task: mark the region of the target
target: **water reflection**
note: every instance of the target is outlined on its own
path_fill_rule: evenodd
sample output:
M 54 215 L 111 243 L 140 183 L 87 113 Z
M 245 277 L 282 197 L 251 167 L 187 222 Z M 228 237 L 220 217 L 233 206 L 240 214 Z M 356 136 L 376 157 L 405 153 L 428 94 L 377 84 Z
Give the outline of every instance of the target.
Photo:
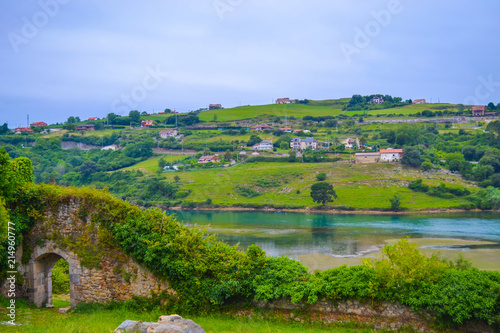
M 181 221 L 188 225 L 210 225 L 209 233 L 217 233 L 220 239 L 231 245 L 238 245 L 245 250 L 251 244 L 257 244 L 269 254 L 274 256 L 285 255 L 291 257 L 312 253 L 320 253 L 332 256 L 349 257 L 378 251 L 384 244 L 384 240 L 408 237 L 415 238 L 453 238 L 469 240 L 480 240 L 500 242 L 500 219 L 497 214 L 454 214 L 425 216 L 353 215 L 308 214 L 294 213 L 234 212 L 205 212 L 184 211 L 172 213 Z

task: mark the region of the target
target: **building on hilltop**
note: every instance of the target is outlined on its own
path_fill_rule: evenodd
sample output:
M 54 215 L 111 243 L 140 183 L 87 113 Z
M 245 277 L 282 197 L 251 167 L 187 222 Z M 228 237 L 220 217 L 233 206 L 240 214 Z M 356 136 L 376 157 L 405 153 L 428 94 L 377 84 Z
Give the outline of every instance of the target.
M 355 160 L 356 164 L 362 164 L 377 163 L 379 162 L 381 157 L 381 153 L 379 152 L 366 152 L 361 153 L 355 153 Z
M 173 137 L 177 136 L 177 130 L 173 129 L 175 130 L 164 130 L 159 133 L 161 138 L 164 139 L 165 139 L 169 137 Z
M 290 148 L 293 150 L 305 150 L 309 147 L 311 147 L 311 149 L 316 150 L 318 146 L 318 143 L 316 139 L 310 137 L 303 139 L 297 138 L 293 138 L 290 142 Z
M 380 150 L 380 161 L 383 162 L 397 162 L 401 160 L 403 153 L 403 149 L 388 149 L 384 150 Z
M 145 120 L 141 121 L 141 127 L 150 127 L 154 125 L 153 120 Z
M 384 100 L 382 96 L 376 96 L 372 98 L 371 97 L 370 104 L 380 104 L 384 103 Z
M 47 123 L 43 122 L 39 121 L 41 122 L 34 122 L 30 124 L 30 127 L 38 127 L 47 126 Z
M 250 130 L 255 131 L 262 131 L 270 129 L 272 129 L 272 126 L 270 126 L 266 124 L 259 124 L 257 125 L 256 125 L 250 128 Z
M 348 138 L 343 141 L 342 142 L 346 149 L 350 150 L 354 149 L 354 147 L 358 148 L 360 147 L 360 143 L 358 138 L 353 139 L 349 138 Z
M 426 104 L 426 100 L 424 99 L 417 99 L 413 100 L 412 104 Z
M 221 104 L 209 104 L 209 110 L 217 110 L 222 108 Z
M 94 131 L 95 129 L 95 125 L 93 124 L 84 124 L 80 125 L 76 125 L 75 128 L 76 131 Z
M 17 127 L 14 131 L 17 133 L 27 132 L 30 133 L 34 131 L 29 127 Z
M 290 99 L 288 98 L 279 98 L 276 100 L 276 104 L 290 104 L 292 103 Z
M 198 164 L 205 164 L 211 162 L 213 163 L 220 162 L 220 158 L 218 156 L 214 155 L 207 155 L 205 156 L 201 156 L 198 160 Z
M 272 150 L 273 148 L 273 144 L 272 142 L 267 140 L 264 140 L 259 143 L 254 145 L 253 148 L 253 150 Z
M 485 106 L 473 106 L 472 109 L 472 116 L 484 116 L 485 114 Z

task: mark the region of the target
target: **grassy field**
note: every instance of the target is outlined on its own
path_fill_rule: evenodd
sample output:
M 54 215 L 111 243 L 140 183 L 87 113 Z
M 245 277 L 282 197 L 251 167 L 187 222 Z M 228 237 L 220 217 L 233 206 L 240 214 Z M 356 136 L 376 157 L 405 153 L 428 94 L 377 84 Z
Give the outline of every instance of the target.
M 359 165 L 324 163 L 311 164 L 295 163 L 259 163 L 241 164 L 230 168 L 180 172 L 174 173 L 181 178 L 182 188 L 193 190 L 188 199 L 199 203 L 210 198 L 214 204 L 235 205 L 253 203 L 312 207 L 316 205 L 310 196 L 310 187 L 316 180 L 316 174 L 324 171 L 327 175 L 327 182 L 332 183 L 339 198 L 334 201 L 333 206 L 346 206 L 358 209 L 386 209 L 390 207 L 389 198 L 397 193 L 401 194 L 402 207 L 413 210 L 443 209 L 456 207 L 467 202 L 460 198 L 447 200 L 412 191 L 407 188 L 409 181 L 418 178 L 422 178 L 426 184 L 438 185 L 443 182 L 450 186 L 464 186 L 473 190 L 474 186 L 463 182 L 460 178 L 440 173 L 425 173 L 395 164 L 373 164 Z M 250 187 L 258 191 L 260 195 L 252 198 L 248 198 L 239 194 L 236 190 L 236 185 Z M 173 178 L 174 174 L 170 174 L 168 178 Z
M 167 314 L 157 311 L 139 313 L 124 309 L 95 311 L 89 314 L 62 314 L 57 312 L 57 308 L 51 309 L 40 309 L 22 305 L 23 301 L 18 301 L 16 312 L 16 323 L 23 325 L 15 327 L 0 325 L 0 331 L 4 333 L 16 332 L 43 333 L 77 333 L 86 332 L 97 333 L 104 332 L 108 333 L 112 332 L 125 320 L 157 321 L 160 316 Z M 179 314 L 185 318 L 193 320 L 208 333 L 262 333 L 266 332 L 297 333 L 329 332 L 342 333 L 363 333 L 374 332 L 374 330 L 368 329 L 348 328 L 357 326 L 353 324 L 344 324 L 340 327 L 328 326 L 321 323 L 299 323 L 284 319 L 278 320 L 262 319 L 257 316 L 250 318 L 245 316 L 235 317 L 224 315 L 190 316 Z M 7 321 L 5 308 L 0 307 L 0 316 Z
M 163 155 L 155 157 L 149 159 L 138 163 L 132 166 L 121 169 L 118 171 L 125 171 L 140 170 L 144 172 L 154 173 L 159 169 L 158 162 L 162 158 L 167 162 L 174 162 L 178 160 L 184 160 L 188 155 Z
M 412 114 L 423 111 L 444 106 L 443 104 L 408 105 L 400 108 L 380 109 L 368 111 L 343 111 L 339 104 L 332 104 L 332 106 L 316 105 L 313 103 L 307 105 L 301 104 L 296 104 L 276 105 L 276 104 L 252 106 L 246 106 L 217 110 L 204 111 L 199 114 L 200 121 L 213 121 L 215 114 L 217 117 L 217 121 L 230 121 L 248 119 L 266 115 L 271 116 L 285 117 L 285 115 L 297 118 L 301 118 L 305 116 L 336 116 L 342 114 L 349 116 L 360 115 L 367 113 L 374 115 L 401 114 L 405 115 Z

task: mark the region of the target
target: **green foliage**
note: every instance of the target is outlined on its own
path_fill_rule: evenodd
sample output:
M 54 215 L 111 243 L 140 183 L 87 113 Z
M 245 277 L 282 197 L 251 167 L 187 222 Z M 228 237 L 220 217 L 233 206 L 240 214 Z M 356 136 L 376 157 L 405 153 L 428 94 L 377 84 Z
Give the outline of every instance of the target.
M 257 191 L 249 187 L 242 185 L 237 185 L 235 188 L 235 192 L 242 196 L 249 198 L 252 198 L 260 195 L 261 194 Z
M 325 182 L 320 182 L 313 184 L 311 187 L 311 191 L 310 196 L 312 197 L 313 201 L 317 203 L 321 203 L 323 206 L 328 202 L 333 202 L 333 199 L 338 197 L 337 196 L 335 190 L 334 190 L 332 185 Z
M 68 294 L 70 293 L 69 263 L 64 259 L 60 259 L 54 266 L 52 272 L 52 287 L 53 293 L 57 295 Z
M 432 162 L 431 162 L 427 160 L 422 163 L 421 167 L 423 171 L 428 171 L 432 169 L 433 167 L 433 166 Z
M 323 172 L 316 175 L 316 180 L 318 181 L 322 181 L 326 180 L 327 176 L 326 173 Z
M 390 204 L 391 204 L 391 208 L 390 209 L 395 212 L 400 210 L 401 202 L 401 195 L 397 193 L 393 197 L 389 198 Z
M 420 153 L 417 148 L 411 147 L 405 147 L 401 161 L 402 164 L 408 165 L 414 167 L 418 167 L 420 166 L 422 162 L 420 157 Z

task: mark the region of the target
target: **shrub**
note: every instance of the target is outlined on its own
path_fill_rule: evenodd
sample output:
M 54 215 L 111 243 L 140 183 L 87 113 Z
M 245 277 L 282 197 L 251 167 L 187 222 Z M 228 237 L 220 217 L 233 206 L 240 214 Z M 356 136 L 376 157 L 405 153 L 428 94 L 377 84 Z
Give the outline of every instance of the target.
M 252 198 L 260 195 L 261 194 L 257 191 L 249 187 L 241 185 L 237 185 L 235 189 L 235 193 L 236 192 L 240 195 L 245 197 Z
M 326 177 L 326 173 L 322 172 L 323 173 L 318 173 L 316 176 L 316 180 L 318 181 L 322 181 L 326 180 L 327 176 Z

